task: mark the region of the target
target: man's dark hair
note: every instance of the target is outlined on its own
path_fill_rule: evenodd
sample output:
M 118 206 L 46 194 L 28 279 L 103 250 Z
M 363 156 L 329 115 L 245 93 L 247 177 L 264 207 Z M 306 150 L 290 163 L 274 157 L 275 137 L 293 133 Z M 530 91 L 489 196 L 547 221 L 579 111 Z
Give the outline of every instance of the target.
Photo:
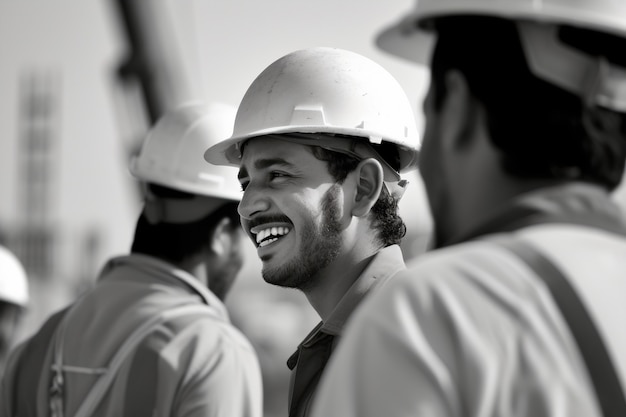
M 399 243 L 406 233 L 406 227 L 398 212 L 398 200 L 392 197 L 389 193 L 387 189 L 383 186 L 380 196 L 372 208 L 373 228 L 378 232 L 377 237 L 383 247 Z M 350 172 L 352 172 L 358 165 L 360 160 L 354 157 L 344 154 L 328 150 L 315 146 L 311 146 L 315 157 L 327 163 L 329 172 L 338 183 L 342 183 Z M 393 145 L 384 144 L 375 148 L 381 157 L 390 162 L 393 168 L 397 169 L 399 165 L 399 158 L 398 153 Z
M 200 252 L 207 243 L 209 237 L 221 219 L 228 218 L 233 229 L 240 227 L 240 219 L 237 210 L 238 202 L 226 201 L 223 205 L 207 216 L 196 221 L 182 224 L 165 223 L 151 224 L 143 214 L 139 218 L 136 226 L 135 237 L 132 245 L 131 252 L 149 255 L 177 264 L 192 254 Z M 154 184 L 147 185 L 151 193 L 158 197 L 188 199 L 193 198 L 195 195 Z
M 5 359 L 11 348 L 14 341 L 13 339 L 15 335 L 3 333 L 3 330 L 12 328 L 18 323 L 23 307 L 0 299 L 0 365 L 2 365 L 2 361 Z
M 464 16 L 437 19 L 435 23 L 438 39 L 432 59 L 432 77 L 435 105 L 439 109 L 446 94 L 445 75 L 448 70 L 455 69 L 463 73 L 468 82 L 472 95 L 483 104 L 486 111 L 488 129 L 494 146 L 501 151 L 505 171 L 518 177 L 564 180 L 579 180 L 594 183 L 613 191 L 621 180 L 626 158 L 626 123 L 623 115 L 598 106 L 588 107 L 579 97 L 534 76 L 528 68 L 515 22 L 492 17 Z M 605 56 L 610 62 L 626 66 L 624 55 L 626 43 L 623 39 L 597 32 L 564 26 L 560 28 L 560 39 L 570 45 L 597 56 Z

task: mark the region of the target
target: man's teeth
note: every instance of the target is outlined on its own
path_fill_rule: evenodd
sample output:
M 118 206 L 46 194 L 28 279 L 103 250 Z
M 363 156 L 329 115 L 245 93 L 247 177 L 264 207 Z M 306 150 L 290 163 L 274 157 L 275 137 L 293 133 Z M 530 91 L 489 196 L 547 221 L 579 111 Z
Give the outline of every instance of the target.
M 263 241 L 260 244 L 259 242 L 259 247 L 263 247 L 269 245 L 279 239 L 277 238 L 270 238 L 270 239 Z
M 276 241 L 279 237 L 289 233 L 290 229 L 287 227 L 273 227 L 262 230 L 256 234 L 256 242 L 260 248 Z

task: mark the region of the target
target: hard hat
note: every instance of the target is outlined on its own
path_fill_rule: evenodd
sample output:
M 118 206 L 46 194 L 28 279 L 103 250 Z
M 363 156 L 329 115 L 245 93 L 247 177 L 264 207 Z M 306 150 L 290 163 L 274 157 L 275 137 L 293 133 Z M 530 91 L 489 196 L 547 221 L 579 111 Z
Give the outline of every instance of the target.
M 524 49 L 530 69 L 536 76 L 579 96 L 586 101 L 601 105 L 617 111 L 626 111 L 626 71 L 598 57 L 592 57 L 572 47 L 568 47 L 558 39 L 556 26 L 566 25 L 598 31 L 626 38 L 626 1 L 620 0 L 423 0 L 417 0 L 414 8 L 399 21 L 385 29 L 377 36 L 376 43 L 381 49 L 398 56 L 423 64 L 428 62 L 432 45 L 432 37 L 428 32 L 420 29 L 428 28 L 429 22 L 439 17 L 468 15 L 500 17 L 517 21 Z
M 232 137 L 208 149 L 204 156 L 207 161 L 220 165 L 239 165 L 241 144 L 250 138 L 269 135 L 282 135 L 287 141 L 290 134 L 324 134 L 308 136 L 315 145 L 315 139 L 330 134 L 368 140 L 371 144 L 379 144 L 384 141 L 396 145 L 400 156 L 400 172 L 413 168 L 419 146 L 419 138 L 412 106 L 398 81 L 380 65 L 365 57 L 350 51 L 325 47 L 316 47 L 290 53 L 280 58 L 267 67 L 252 83 L 243 97 L 238 110 Z M 337 138 L 336 143 L 344 139 Z
M 149 132 L 138 155 L 132 158 L 129 171 L 139 180 L 202 196 L 214 197 L 237 201 L 241 199 L 241 190 L 237 177 L 237 170 L 230 167 L 216 166 L 207 163 L 202 156 L 206 149 L 231 135 L 236 111 L 234 107 L 220 103 L 205 103 L 194 102 L 183 104 L 166 113 Z
M 14 254 L 4 247 L 0 246 L 0 301 L 4 301 L 24 307 L 27 305 L 29 299 L 27 275 L 22 265 L 18 259 Z

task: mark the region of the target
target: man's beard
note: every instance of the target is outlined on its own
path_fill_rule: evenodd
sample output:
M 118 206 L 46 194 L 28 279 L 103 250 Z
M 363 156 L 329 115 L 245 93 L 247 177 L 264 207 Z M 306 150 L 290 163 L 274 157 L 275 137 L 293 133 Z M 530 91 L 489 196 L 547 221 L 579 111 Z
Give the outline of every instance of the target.
M 302 227 L 302 240 L 298 256 L 275 268 L 263 268 L 262 274 L 265 281 L 272 284 L 284 287 L 295 288 L 305 291 L 310 288 L 315 287 L 319 271 L 327 266 L 336 259 L 340 252 L 342 242 L 341 233 L 339 197 L 340 186 L 336 183 L 324 194 L 321 205 L 322 217 L 322 223 L 318 228 L 312 219 Z
M 244 260 L 240 243 L 240 237 L 236 235 L 237 231 L 231 235 L 231 246 L 228 252 L 220 256 L 216 254 L 214 259 L 207 265 L 209 281 L 208 287 L 220 300 L 224 301 L 227 295 L 234 283 L 243 265 Z

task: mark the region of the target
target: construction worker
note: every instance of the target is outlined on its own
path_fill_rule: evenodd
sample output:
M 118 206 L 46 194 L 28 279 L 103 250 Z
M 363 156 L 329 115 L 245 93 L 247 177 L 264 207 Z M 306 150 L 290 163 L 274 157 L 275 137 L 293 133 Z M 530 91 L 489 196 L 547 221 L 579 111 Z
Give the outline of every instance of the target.
M 50 318 L 29 341 L 17 348 L 7 368 L 0 399 L 0 416 L 70 415 L 75 416 L 262 416 L 262 394 L 260 370 L 256 354 L 248 340 L 231 324 L 222 300 L 242 265 L 241 246 L 245 241 L 236 209 L 241 195 L 230 168 L 209 166 L 202 158 L 203 149 L 231 134 L 235 110 L 227 105 L 191 103 L 179 106 L 165 114 L 149 132 L 138 155 L 131 161 L 130 172 L 145 185 L 145 203 L 138 221 L 130 255 L 113 258 L 105 266 L 94 287 L 68 308 Z
M 0 375 L 2 375 L 6 359 L 8 354 L 16 340 L 19 324 L 29 300 L 29 293 L 27 275 L 19 259 L 10 251 L 5 246 L 0 246 Z
M 381 33 L 377 43 L 388 51 L 426 63 L 430 57 L 431 83 L 423 105 L 426 123 L 419 164 L 435 222 L 434 250 L 413 261 L 400 276 L 357 310 L 327 371 L 314 407 L 314 416 L 466 416 L 569 417 L 625 416 L 626 346 L 622 320 L 626 315 L 626 232 L 623 216 L 611 195 L 622 179 L 626 155 L 626 2 L 607 0 L 418 0 L 415 9 L 399 23 Z M 432 55 L 419 48 L 430 46 Z
M 292 371 L 288 408 L 290 417 L 306 416 L 320 376 L 350 314 L 366 294 L 386 282 L 405 267 L 399 244 L 406 228 L 398 213 L 398 204 L 407 183 L 399 174 L 414 166 L 418 137 L 412 107 L 398 82 L 381 66 L 367 58 L 346 50 L 317 47 L 292 52 L 273 62 L 252 82 L 240 104 L 231 138 L 208 149 L 204 157 L 213 164 L 239 166 L 239 178 L 243 191 L 239 212 L 244 229 L 257 247 L 264 280 L 271 284 L 301 290 L 322 320 L 310 333 L 286 363 Z

